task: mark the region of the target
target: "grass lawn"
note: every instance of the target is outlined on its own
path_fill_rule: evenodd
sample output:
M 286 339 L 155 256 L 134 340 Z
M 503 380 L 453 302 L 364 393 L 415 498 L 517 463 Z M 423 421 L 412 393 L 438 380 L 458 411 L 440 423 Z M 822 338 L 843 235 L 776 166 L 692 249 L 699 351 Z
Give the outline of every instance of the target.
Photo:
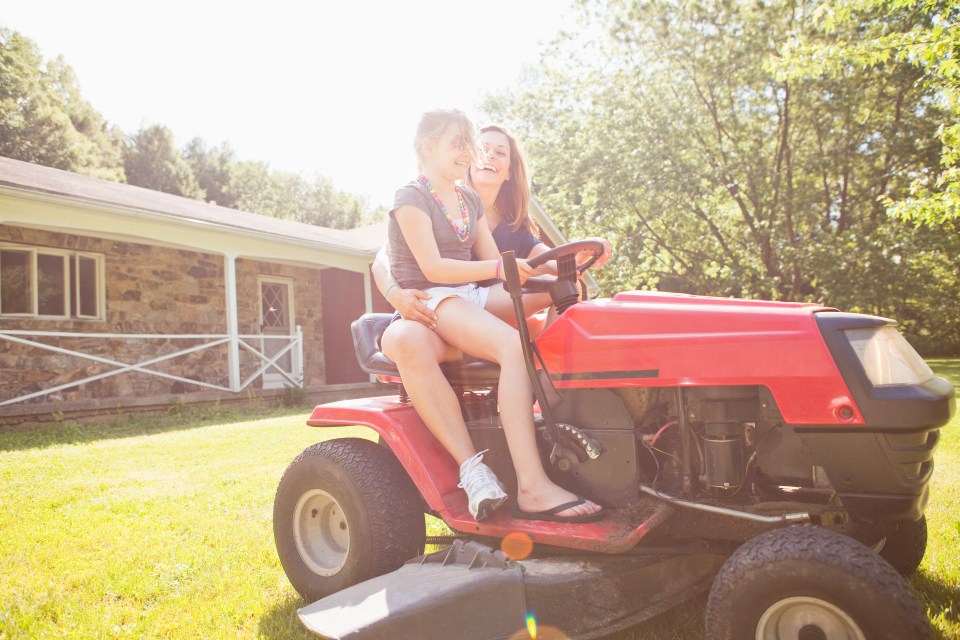
M 0 493 L 5 507 L 0 517 L 0 638 L 239 638 L 312 638 L 299 623 L 294 611 L 303 604 L 282 573 L 272 541 L 272 500 L 280 476 L 292 457 L 322 436 L 365 435 L 361 429 L 314 430 L 303 425 L 309 408 L 238 413 L 185 414 L 155 418 L 134 417 L 103 425 L 53 425 L 28 432 L 0 432 Z M 960 456 L 960 418 L 943 430 L 928 517 L 930 541 L 924 563 L 912 582 L 942 638 L 960 638 Z M 673 610 L 639 628 L 616 636 L 617 640 L 702 638 L 703 598 Z M 960 385 L 960 360 L 932 361 L 934 368 Z

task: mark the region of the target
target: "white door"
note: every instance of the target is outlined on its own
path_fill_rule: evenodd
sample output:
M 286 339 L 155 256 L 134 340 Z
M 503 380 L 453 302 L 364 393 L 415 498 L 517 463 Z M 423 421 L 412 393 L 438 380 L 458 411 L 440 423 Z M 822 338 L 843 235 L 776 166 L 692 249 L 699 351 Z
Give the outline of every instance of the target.
M 262 336 L 283 336 L 288 337 L 294 334 L 291 281 L 283 279 L 260 277 L 260 300 L 261 330 Z M 263 389 L 281 388 L 290 382 L 272 367 L 263 373 Z M 262 351 L 266 357 L 271 358 L 278 352 L 287 347 L 290 341 L 279 338 L 263 338 Z M 293 350 L 289 350 L 275 363 L 285 371 L 292 374 L 293 370 Z

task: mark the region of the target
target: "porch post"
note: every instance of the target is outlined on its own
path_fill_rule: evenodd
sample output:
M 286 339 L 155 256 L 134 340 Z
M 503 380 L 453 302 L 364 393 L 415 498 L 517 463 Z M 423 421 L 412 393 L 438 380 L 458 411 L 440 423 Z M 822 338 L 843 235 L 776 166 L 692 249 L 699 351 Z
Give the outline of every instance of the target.
M 227 334 L 230 339 L 228 343 L 228 361 L 229 387 L 232 391 L 237 392 L 241 391 L 238 319 L 238 303 L 236 275 L 236 256 L 228 253 L 224 258 Z
M 364 301 L 365 313 L 373 313 L 372 302 L 371 271 L 370 271 L 369 267 L 363 272 L 364 294 Z M 377 380 L 376 376 L 371 373 L 368 377 L 369 382 L 376 382 Z
M 364 292 L 364 297 L 365 313 L 372 313 L 372 298 L 371 275 L 368 268 L 363 274 Z
M 303 334 L 301 325 L 297 324 L 296 327 L 296 354 L 294 368 L 294 378 L 300 381 L 300 386 L 306 389 L 306 384 L 304 372 L 304 353 Z

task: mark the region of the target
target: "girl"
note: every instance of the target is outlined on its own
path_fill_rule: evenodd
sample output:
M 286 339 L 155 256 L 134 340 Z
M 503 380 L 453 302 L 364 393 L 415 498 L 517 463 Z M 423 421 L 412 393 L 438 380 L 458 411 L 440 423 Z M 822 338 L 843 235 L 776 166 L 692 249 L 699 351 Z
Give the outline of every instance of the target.
M 422 117 L 414 140 L 421 176 L 397 191 L 388 224 L 390 270 L 400 287 L 425 292 L 420 302 L 435 314 L 435 330 L 429 337 L 429 349 L 420 341 L 403 340 L 404 324 L 417 322 L 403 319 L 393 323 L 380 340 L 383 352 L 397 364 L 411 400 L 426 425 L 460 465 L 460 486 L 466 490 L 470 512 L 478 520 L 490 515 L 507 498 L 504 490 L 471 442 L 456 396 L 436 364 L 464 353 L 500 364 L 499 396 L 501 419 L 518 480 L 517 517 L 587 523 L 603 516 L 599 506 L 554 484 L 545 473 L 538 455 L 530 401 L 532 392 L 516 330 L 489 311 L 506 315 L 513 305 L 503 287 L 479 288 L 474 282 L 502 276 L 502 264 L 476 191 L 456 183 L 465 178 L 472 159 L 473 126 L 461 110 L 430 111 Z M 518 260 L 521 281 L 535 274 L 524 260 Z

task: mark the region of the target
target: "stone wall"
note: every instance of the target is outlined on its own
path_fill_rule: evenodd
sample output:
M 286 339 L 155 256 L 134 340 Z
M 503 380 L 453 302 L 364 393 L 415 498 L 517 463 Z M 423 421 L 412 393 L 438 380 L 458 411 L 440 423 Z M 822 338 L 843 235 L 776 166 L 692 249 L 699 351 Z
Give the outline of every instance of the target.
M 57 320 L 26 318 L 0 317 L 0 328 L 81 333 L 148 334 L 222 334 L 226 333 L 224 259 L 221 255 L 0 225 L 0 241 L 27 245 L 99 253 L 104 256 L 106 287 L 106 307 L 104 320 L 76 319 Z M 259 334 L 259 305 L 258 274 L 289 277 L 294 280 L 296 320 L 304 329 L 305 382 L 309 385 L 323 384 L 323 352 L 319 270 L 237 260 L 240 334 Z M 74 356 L 0 340 L 0 401 L 114 370 L 111 366 Z M 208 390 L 204 387 L 137 372 L 127 372 L 36 398 L 40 402 L 174 395 Z M 41 342 L 125 363 L 141 362 L 203 343 L 192 339 L 115 339 L 79 337 L 42 337 Z M 220 345 L 159 363 L 150 369 L 225 386 L 228 382 L 227 345 Z M 257 358 L 241 349 L 241 381 L 258 367 Z

